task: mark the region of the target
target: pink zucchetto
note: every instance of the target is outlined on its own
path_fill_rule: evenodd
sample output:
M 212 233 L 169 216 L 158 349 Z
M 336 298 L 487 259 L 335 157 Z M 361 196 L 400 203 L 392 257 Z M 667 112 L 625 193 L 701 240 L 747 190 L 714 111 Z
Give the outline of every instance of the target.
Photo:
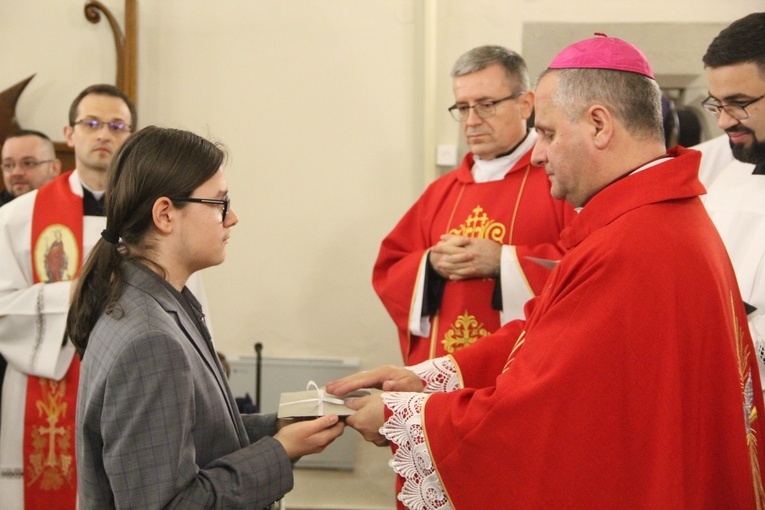
M 556 56 L 548 67 L 552 69 L 574 69 L 578 68 L 614 70 L 637 73 L 655 79 L 650 64 L 642 52 L 633 45 L 617 38 L 609 37 L 601 33 L 595 33 L 595 37 L 572 44 L 565 48 Z

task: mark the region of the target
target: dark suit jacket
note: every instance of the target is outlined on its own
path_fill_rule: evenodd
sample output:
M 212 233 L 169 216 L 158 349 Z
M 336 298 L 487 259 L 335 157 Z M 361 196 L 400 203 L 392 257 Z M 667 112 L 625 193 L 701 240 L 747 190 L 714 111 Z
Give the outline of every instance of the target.
M 212 345 L 201 333 L 166 283 L 155 273 L 140 264 L 125 262 L 126 285 L 118 304 L 122 312 L 102 315 L 91 334 L 81 367 L 77 411 L 76 446 L 80 509 L 134 508 L 138 509 L 171 508 L 262 508 L 281 497 L 292 488 L 293 481 L 290 461 L 280 443 L 268 435 L 275 433 L 275 416 L 240 415 Z M 183 294 L 199 305 L 185 288 Z

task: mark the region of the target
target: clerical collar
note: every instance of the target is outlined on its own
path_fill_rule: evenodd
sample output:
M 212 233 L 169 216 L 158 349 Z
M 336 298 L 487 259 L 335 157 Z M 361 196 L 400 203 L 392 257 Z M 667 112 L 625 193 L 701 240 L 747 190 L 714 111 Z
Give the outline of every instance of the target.
M 96 191 L 86 186 L 84 182 L 80 181 L 83 189 L 83 211 L 85 216 L 105 216 L 104 207 L 104 197 L 105 191 Z
M 80 182 L 83 188 L 83 190 L 87 190 L 96 200 L 102 200 L 103 197 L 105 193 L 105 189 L 100 191 L 94 190 L 89 187 L 81 180 L 80 181 Z
M 478 183 L 498 181 L 504 178 L 507 173 L 527 152 L 533 148 L 538 136 L 535 131 L 528 131 L 523 140 L 509 151 L 501 154 L 495 158 L 490 160 L 484 160 L 474 154 L 474 162 L 471 172 L 474 180 Z

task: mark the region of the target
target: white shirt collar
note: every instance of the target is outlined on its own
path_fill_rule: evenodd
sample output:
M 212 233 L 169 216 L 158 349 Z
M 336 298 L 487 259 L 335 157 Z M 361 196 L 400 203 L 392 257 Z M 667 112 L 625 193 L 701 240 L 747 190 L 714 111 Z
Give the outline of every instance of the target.
M 503 179 L 508 172 L 527 152 L 533 148 L 538 136 L 534 130 L 530 130 L 523 141 L 511 154 L 490 160 L 483 160 L 478 156 L 474 154 L 474 163 L 471 172 L 474 180 L 478 183 L 497 181 Z
M 97 200 L 101 200 L 105 193 L 105 190 L 98 191 L 94 190 L 89 187 L 79 178 L 79 172 L 75 169 L 72 173 L 69 178 L 70 187 L 75 194 L 79 196 L 83 196 L 83 189 L 87 189 L 95 198 Z

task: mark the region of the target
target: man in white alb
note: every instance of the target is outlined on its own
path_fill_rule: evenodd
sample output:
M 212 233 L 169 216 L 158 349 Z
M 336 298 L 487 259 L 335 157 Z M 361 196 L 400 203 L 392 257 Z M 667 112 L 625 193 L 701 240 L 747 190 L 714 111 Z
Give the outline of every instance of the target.
M 699 174 L 709 193 L 702 200 L 719 231 L 732 260 L 743 299 L 747 306 L 748 320 L 758 360 L 761 375 L 765 375 L 765 99 L 765 31 L 765 12 L 751 14 L 734 22 L 720 33 L 709 46 L 703 60 L 707 72 L 709 96 L 703 103 L 704 108 L 717 118 L 717 124 L 726 134 L 697 146 L 703 155 Z

